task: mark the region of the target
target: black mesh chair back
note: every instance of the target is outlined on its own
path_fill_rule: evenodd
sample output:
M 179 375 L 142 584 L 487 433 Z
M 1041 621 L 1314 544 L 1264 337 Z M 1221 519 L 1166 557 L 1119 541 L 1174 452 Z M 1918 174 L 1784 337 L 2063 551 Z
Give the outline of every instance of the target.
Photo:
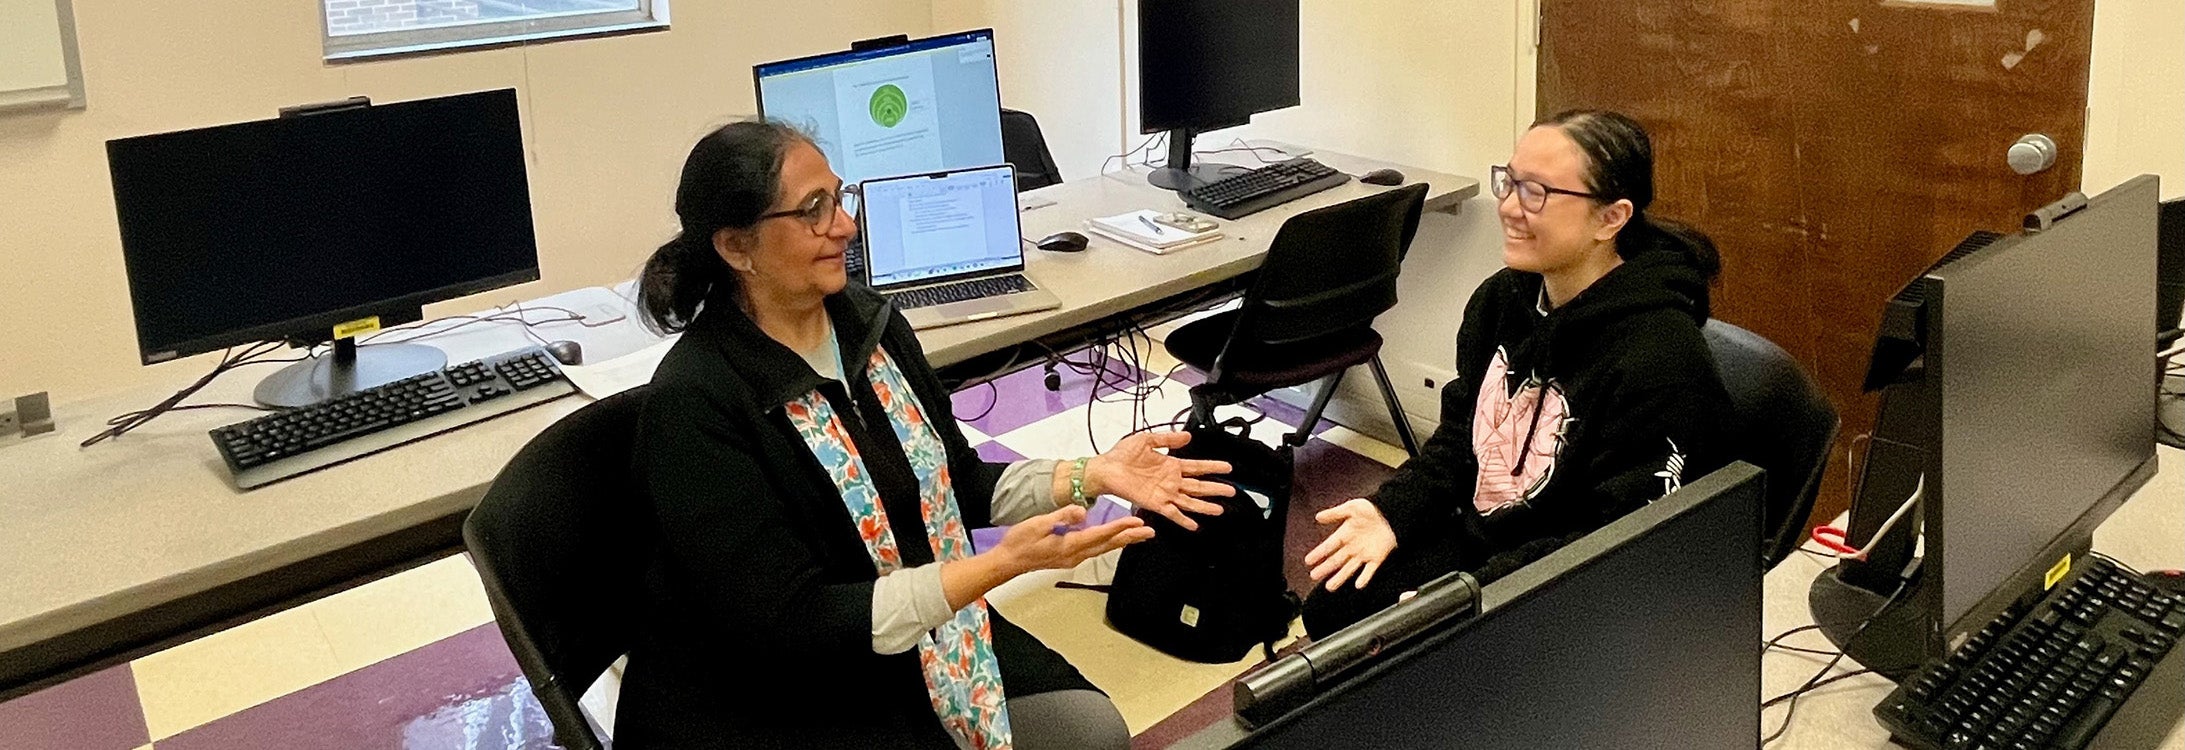
M 1801 543 L 1839 425 L 1838 413 L 1820 389 L 1788 353 L 1761 336 L 1720 320 L 1709 320 L 1701 329 L 1714 357 L 1717 370 L 1737 413 L 1727 433 L 1735 454 L 1726 458 L 1754 463 L 1768 472 L 1763 544 L 1764 564 L 1771 568 L 1791 554 Z
M 634 628 L 630 614 L 640 610 L 646 552 L 643 529 L 646 510 L 632 470 L 632 444 L 647 388 L 641 386 L 586 406 L 560 420 L 533 439 L 502 470 L 464 524 L 463 536 L 505 640 L 554 726 L 558 745 L 569 750 L 591 750 L 607 747 L 579 706 L 580 697 L 615 660 L 628 651 Z
M 1291 446 L 1305 443 L 1348 367 L 1370 366 L 1398 439 L 1409 453 L 1417 455 L 1417 442 L 1378 353 L 1383 341 L 1372 325 L 1377 316 L 1396 305 L 1400 265 L 1418 231 L 1428 185 L 1416 184 L 1297 214 L 1282 225 L 1239 308 L 1189 322 L 1169 334 L 1164 346 L 1180 360 L 1209 373 L 1205 382 L 1193 388 L 1193 425 L 1212 425 L 1214 409 L 1278 389 L 1318 382 L 1318 390 L 1298 429 L 1284 438 Z
M 1418 230 L 1428 185 L 1421 183 L 1302 213 L 1286 221 L 1273 240 L 1253 286 L 1247 291 L 1229 347 L 1290 344 L 1370 327 L 1377 316 L 1396 305 L 1398 276 L 1402 260 Z
M 1004 157 L 1015 169 L 1017 187 L 1020 192 L 1061 183 L 1062 177 L 1034 116 L 1028 113 L 1004 108 L 1001 112 L 1001 120 Z

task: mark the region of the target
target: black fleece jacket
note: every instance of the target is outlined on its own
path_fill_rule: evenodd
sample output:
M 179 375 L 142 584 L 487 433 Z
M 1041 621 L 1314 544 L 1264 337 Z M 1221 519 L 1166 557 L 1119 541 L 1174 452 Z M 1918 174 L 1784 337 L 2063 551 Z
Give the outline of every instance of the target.
M 1541 316 L 1542 277 L 1505 268 L 1480 285 L 1468 303 L 1457 343 L 1459 377 L 1442 388 L 1441 424 L 1415 457 L 1404 464 L 1373 498 L 1403 544 L 1455 544 L 1462 567 L 1490 581 L 1665 494 L 1668 488 L 1725 464 L 1722 432 L 1732 408 L 1699 328 L 1710 315 L 1706 277 L 1680 252 L 1656 249 L 1629 259 L 1561 307 Z M 1518 497 L 1482 511 L 1473 502 L 1484 469 L 1510 476 Z M 1497 437 L 1487 414 L 1513 401 L 1538 404 Z M 1496 449 L 1498 440 L 1504 452 L 1483 462 L 1476 448 Z M 1508 460 L 1512 446 L 1523 446 L 1514 464 Z M 1508 374 L 1486 383 L 1490 370 Z
M 783 406 L 817 388 L 843 419 L 866 462 L 897 540 L 925 540 L 915 477 L 891 428 L 859 418 L 885 413 L 859 371 L 846 386 L 820 377 L 794 352 L 765 335 L 731 300 L 716 297 L 696 319 L 658 367 L 639 426 L 636 467 L 656 518 L 646 603 L 624 678 L 615 731 L 617 748 L 955 748 L 930 705 L 916 649 L 889 655 L 874 654 L 871 635 L 872 591 L 878 573 L 834 483 L 787 420 Z M 993 491 L 1002 465 L 982 462 L 965 442 L 943 390 L 909 325 L 872 290 L 855 284 L 825 300 L 846 363 L 864 363 L 877 347 L 891 354 L 945 445 L 959 507 L 967 527 L 988 525 Z M 1007 696 L 1092 687 L 1066 661 L 995 611 L 990 621 Z M 931 549 L 923 542 L 898 545 L 908 566 L 931 562 Z

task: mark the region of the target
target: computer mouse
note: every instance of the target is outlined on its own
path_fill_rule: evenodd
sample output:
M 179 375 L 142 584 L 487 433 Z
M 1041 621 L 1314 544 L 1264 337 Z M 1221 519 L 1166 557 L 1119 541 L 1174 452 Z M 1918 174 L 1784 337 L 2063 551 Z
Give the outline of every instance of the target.
M 1064 231 L 1055 233 L 1037 241 L 1035 245 L 1042 250 L 1053 252 L 1077 252 L 1082 251 L 1086 248 L 1089 241 L 1086 235 L 1073 231 Z
M 544 347 L 550 355 L 562 365 L 582 365 L 582 349 L 578 342 L 571 340 L 559 340 L 548 343 Z
M 1371 171 L 1359 177 L 1361 183 L 1384 186 L 1392 186 L 1404 184 L 1405 177 L 1399 170 L 1383 168 Z

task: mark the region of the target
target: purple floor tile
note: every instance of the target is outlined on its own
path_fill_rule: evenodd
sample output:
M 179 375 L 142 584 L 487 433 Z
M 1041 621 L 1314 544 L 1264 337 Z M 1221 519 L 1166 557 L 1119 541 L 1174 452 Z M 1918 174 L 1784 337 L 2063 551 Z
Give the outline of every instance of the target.
M 125 664 L 73 680 L 0 704 L 0 746 L 12 750 L 133 750 L 150 742 L 131 668 Z
M 1003 526 L 1001 527 L 990 527 L 974 529 L 969 532 L 970 539 L 975 553 L 983 553 L 997 547 L 1009 527 Z
M 1008 463 L 1025 460 L 1027 458 L 998 442 L 990 441 L 973 447 L 975 452 L 984 461 Z
M 1000 435 L 1088 402 L 1094 383 L 1094 374 L 1077 372 L 1066 366 L 1056 369 L 1062 382 L 1059 391 L 1048 391 L 1044 385 L 1044 369 L 1035 365 L 1003 377 L 991 383 L 963 389 L 952 396 L 953 410 L 957 418 L 989 436 Z M 1143 381 L 1145 373 L 1111 358 L 1106 366 L 1109 372 L 1098 392 L 1105 396 Z M 1081 351 L 1068 355 L 1072 360 L 1087 361 L 1089 355 Z
M 537 705 L 495 625 L 488 624 L 211 722 L 157 743 L 158 750 L 408 750 L 427 748 L 463 748 L 467 750 L 542 750 L 552 747 L 552 728 L 542 709 Z

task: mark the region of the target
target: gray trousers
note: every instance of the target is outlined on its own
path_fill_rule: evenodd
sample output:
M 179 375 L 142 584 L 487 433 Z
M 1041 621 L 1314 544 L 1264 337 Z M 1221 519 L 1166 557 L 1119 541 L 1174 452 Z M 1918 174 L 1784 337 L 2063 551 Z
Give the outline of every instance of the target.
M 1131 738 L 1127 726 L 1108 696 L 1092 690 L 1061 690 L 1008 699 L 1006 703 L 1016 750 L 1128 750 Z M 965 743 L 959 738 L 959 747 Z

